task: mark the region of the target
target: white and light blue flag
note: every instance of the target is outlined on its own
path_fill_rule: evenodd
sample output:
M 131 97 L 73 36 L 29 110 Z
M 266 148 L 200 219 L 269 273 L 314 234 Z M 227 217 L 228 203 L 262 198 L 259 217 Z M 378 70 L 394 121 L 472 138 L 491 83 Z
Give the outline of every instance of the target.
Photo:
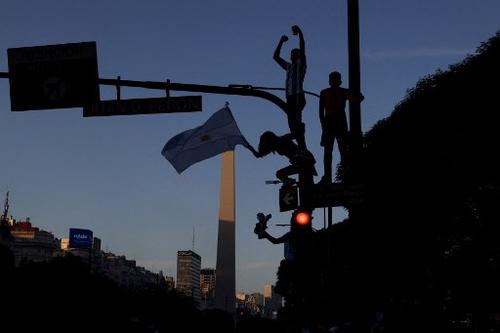
M 178 134 L 169 140 L 165 145 L 161 153 L 173 166 L 179 174 L 192 165 L 198 162 L 230 150 L 234 150 L 234 147 L 239 144 L 244 146 L 252 151 L 253 149 L 241 133 L 229 108 L 226 106 L 213 114 L 203 125 L 183 132 Z

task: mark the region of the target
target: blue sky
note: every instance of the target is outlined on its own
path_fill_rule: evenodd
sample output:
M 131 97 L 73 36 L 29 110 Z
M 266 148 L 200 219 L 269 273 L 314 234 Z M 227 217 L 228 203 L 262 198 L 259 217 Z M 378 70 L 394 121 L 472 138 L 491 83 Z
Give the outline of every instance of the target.
M 79 109 L 10 113 L 8 80 L 0 80 L 0 192 L 10 189 L 12 214 L 17 218 L 31 217 L 34 224 L 61 237 L 66 236 L 70 227 L 90 228 L 103 240 L 103 248 L 134 259 L 149 269 L 175 275 L 176 250 L 191 249 L 192 227 L 196 228 L 196 250 L 202 257 L 202 266 L 215 266 L 220 166 L 220 157 L 198 163 L 179 176 L 160 154 L 163 144 L 177 133 L 199 125 L 228 101 L 241 130 L 251 143 L 256 144 L 261 133 L 270 129 L 280 134 L 287 132 L 286 118 L 273 104 L 250 97 L 203 95 L 204 112 L 192 114 L 173 114 L 83 119 Z M 19 1 L 3 0 L 0 5 L 2 28 L 0 35 L 0 71 L 7 71 L 6 48 L 96 40 L 100 77 L 164 81 L 220 85 L 239 83 L 283 87 L 284 73 L 271 57 L 280 35 L 287 33 L 291 38 L 282 51 L 285 58 L 298 43 L 289 28 L 297 23 L 305 33 L 308 62 L 305 88 L 316 93 L 326 87 L 329 71 L 340 70 L 347 86 L 346 0 L 320 1 L 236 1 L 232 0 L 196 1 Z M 496 0 L 439 0 L 431 1 L 385 0 L 376 1 L 360 0 L 362 91 L 366 98 L 362 105 L 363 131 L 369 130 L 376 121 L 387 116 L 419 78 L 459 61 L 499 30 L 500 1 Z M 237 204 L 237 290 L 262 291 L 263 284 L 273 282 L 284 249 L 257 239 L 253 232 L 256 212 L 272 212 L 274 223 L 285 223 L 290 215 L 277 211 L 277 187 L 264 184 L 287 160 L 277 155 L 257 160 L 247 151 L 239 147 L 236 152 Z M 316 98 L 309 96 L 304 112 L 308 144 L 318 161 L 318 172 L 322 175 L 322 152 L 319 145 L 320 132 Z M 137 89 L 122 89 L 122 98 L 161 96 L 161 92 L 154 92 Z M 101 87 L 101 98 L 115 99 L 113 88 Z M 322 212 L 316 210 L 315 226 L 322 227 Z M 272 226 L 270 232 L 277 235 L 287 230 Z M 335 212 L 337 220 L 345 213 Z

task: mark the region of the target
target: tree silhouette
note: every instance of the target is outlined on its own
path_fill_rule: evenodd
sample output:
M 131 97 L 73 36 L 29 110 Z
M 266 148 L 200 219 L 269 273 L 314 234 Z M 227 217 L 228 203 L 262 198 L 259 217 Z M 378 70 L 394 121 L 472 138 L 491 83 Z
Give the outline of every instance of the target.
M 500 32 L 463 61 L 421 79 L 395 108 L 389 117 L 378 122 L 364 137 L 363 174 L 366 191 L 363 218 L 357 221 L 347 221 L 333 226 L 330 230 L 317 233 L 316 265 L 322 269 L 311 280 L 311 284 L 319 284 L 323 291 L 311 306 L 316 307 L 317 322 L 351 322 L 357 331 L 367 330 L 377 312 L 384 312 L 385 332 L 420 332 L 439 327 L 443 331 L 470 327 L 482 332 L 497 324 L 490 319 L 500 314 L 500 215 L 497 207 L 500 200 L 500 164 L 496 147 L 500 142 L 498 132 L 500 104 Z M 279 281 L 288 280 L 281 269 Z M 344 176 L 340 169 L 336 177 L 342 180 Z M 330 239 L 330 257 L 328 257 L 328 239 Z
M 3 260 L 0 264 L 2 268 L 2 299 L 4 303 L 0 325 L 0 331 L 13 332 L 98 332 L 102 331 L 117 332 L 199 332 L 201 314 L 196 308 L 192 300 L 160 286 L 152 285 L 148 288 L 139 290 L 125 289 L 105 277 L 95 273 L 90 274 L 88 267 L 79 257 L 71 256 L 56 258 L 49 262 L 35 263 L 26 263 L 15 269 L 10 264 L 10 255 L 1 255 Z M 5 275 L 4 267 L 12 267 L 9 276 Z

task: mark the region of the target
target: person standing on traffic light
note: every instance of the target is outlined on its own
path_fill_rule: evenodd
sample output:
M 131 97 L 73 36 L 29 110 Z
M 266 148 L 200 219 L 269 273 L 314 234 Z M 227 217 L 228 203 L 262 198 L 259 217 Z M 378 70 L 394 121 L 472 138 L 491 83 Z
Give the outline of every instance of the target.
M 273 58 L 286 72 L 286 85 L 285 85 L 288 123 L 291 132 L 297 141 L 300 149 L 306 149 L 305 136 L 305 126 L 302 120 L 302 112 L 306 102 L 303 87 L 303 83 L 307 67 L 305 51 L 305 42 L 303 34 L 300 28 L 296 24 L 292 28 L 293 34 L 299 36 L 299 48 L 294 48 L 291 52 L 290 63 L 284 60 L 280 55 L 283 44 L 288 41 L 288 37 L 284 35 L 280 38 L 279 42 L 274 52 Z
M 322 129 L 321 144 L 324 148 L 324 175 L 320 182 L 331 182 L 332 166 L 332 155 L 335 138 L 337 141 L 342 165 L 347 166 L 348 140 L 348 129 L 345 108 L 347 100 L 356 102 L 360 102 L 365 98 L 360 94 L 354 94 L 348 89 L 341 87 L 342 81 L 340 72 L 335 71 L 329 74 L 329 81 L 330 87 L 321 91 L 320 95 L 319 110 L 319 117 Z

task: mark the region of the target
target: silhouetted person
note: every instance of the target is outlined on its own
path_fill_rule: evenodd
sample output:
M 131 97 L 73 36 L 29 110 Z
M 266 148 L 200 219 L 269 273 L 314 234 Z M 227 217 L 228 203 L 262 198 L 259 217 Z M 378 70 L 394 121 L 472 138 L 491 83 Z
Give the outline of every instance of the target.
M 276 172 L 276 177 L 284 183 L 288 183 L 294 181 L 288 177 L 291 175 L 302 173 L 303 177 L 312 180 L 313 175 L 317 174 L 314 166 L 315 160 L 312 154 L 308 151 L 299 149 L 298 145 L 293 142 L 293 134 L 287 134 L 280 137 L 268 130 L 261 135 L 259 144 L 258 151 L 254 151 L 254 155 L 259 158 L 267 155 L 272 152 L 286 157 L 290 160 L 290 165 L 281 169 Z
M 286 92 L 287 111 L 288 124 L 291 132 L 294 136 L 298 144 L 301 149 L 306 149 L 305 136 L 305 127 L 302 121 L 302 111 L 306 102 L 303 87 L 303 83 L 307 66 L 305 52 L 305 43 L 303 34 L 300 28 L 296 24 L 292 28 L 293 34 L 299 36 L 300 45 L 298 49 L 296 48 L 291 51 L 290 63 L 281 58 L 280 54 L 282 46 L 289 38 L 283 34 L 274 52 L 273 58 L 286 72 L 286 84 L 285 88 Z
M 290 243 L 290 235 L 291 235 L 290 231 L 285 233 L 285 234 L 277 238 L 270 235 L 267 231 L 254 229 L 254 231 L 258 236 L 259 239 L 265 238 L 275 245 L 284 243 L 285 244 L 284 251 L 284 259 L 292 261 L 295 257 L 295 255 L 292 247 Z
M 314 232 L 312 229 L 304 231 L 298 231 L 293 228 L 293 217 L 291 217 L 290 222 L 292 226 L 290 231 L 277 238 L 272 236 L 266 231 L 267 227 L 267 221 L 271 218 L 271 214 L 267 215 L 265 221 L 266 225 L 265 228 L 259 226 L 262 222 L 263 213 L 258 213 L 257 216 L 258 222 L 253 233 L 257 234 L 259 239 L 265 238 L 273 244 L 284 244 L 284 259 L 290 261 L 294 261 L 298 259 L 302 261 L 307 260 L 307 256 L 305 256 L 311 246 L 309 243 Z
M 348 129 L 345 108 L 347 100 L 360 102 L 365 98 L 361 95 L 353 94 L 350 90 L 340 87 L 342 83 L 340 72 L 335 71 L 329 74 L 329 81 L 330 87 L 321 91 L 320 95 L 319 110 L 319 116 L 322 128 L 321 144 L 324 148 L 324 175 L 321 182 L 331 182 L 332 166 L 332 153 L 335 139 L 337 139 L 341 162 L 343 165 L 348 167 L 348 163 L 346 163 L 348 150 Z
M 284 244 L 284 259 L 280 265 L 280 269 L 285 268 L 288 273 L 289 279 L 283 287 L 287 290 L 286 297 L 286 302 L 291 312 L 295 327 L 307 327 L 308 319 L 310 315 L 308 312 L 307 302 L 312 295 L 312 290 L 310 277 L 314 269 L 312 257 L 313 241 L 314 230 L 307 228 L 304 230 L 298 230 L 294 224 L 292 215 L 290 222 L 291 226 L 290 231 L 277 238 L 271 235 L 263 228 L 257 228 L 254 231 L 260 239 L 264 238 L 273 244 Z M 259 212 L 258 217 L 259 223 L 261 223 L 261 217 L 265 215 Z

